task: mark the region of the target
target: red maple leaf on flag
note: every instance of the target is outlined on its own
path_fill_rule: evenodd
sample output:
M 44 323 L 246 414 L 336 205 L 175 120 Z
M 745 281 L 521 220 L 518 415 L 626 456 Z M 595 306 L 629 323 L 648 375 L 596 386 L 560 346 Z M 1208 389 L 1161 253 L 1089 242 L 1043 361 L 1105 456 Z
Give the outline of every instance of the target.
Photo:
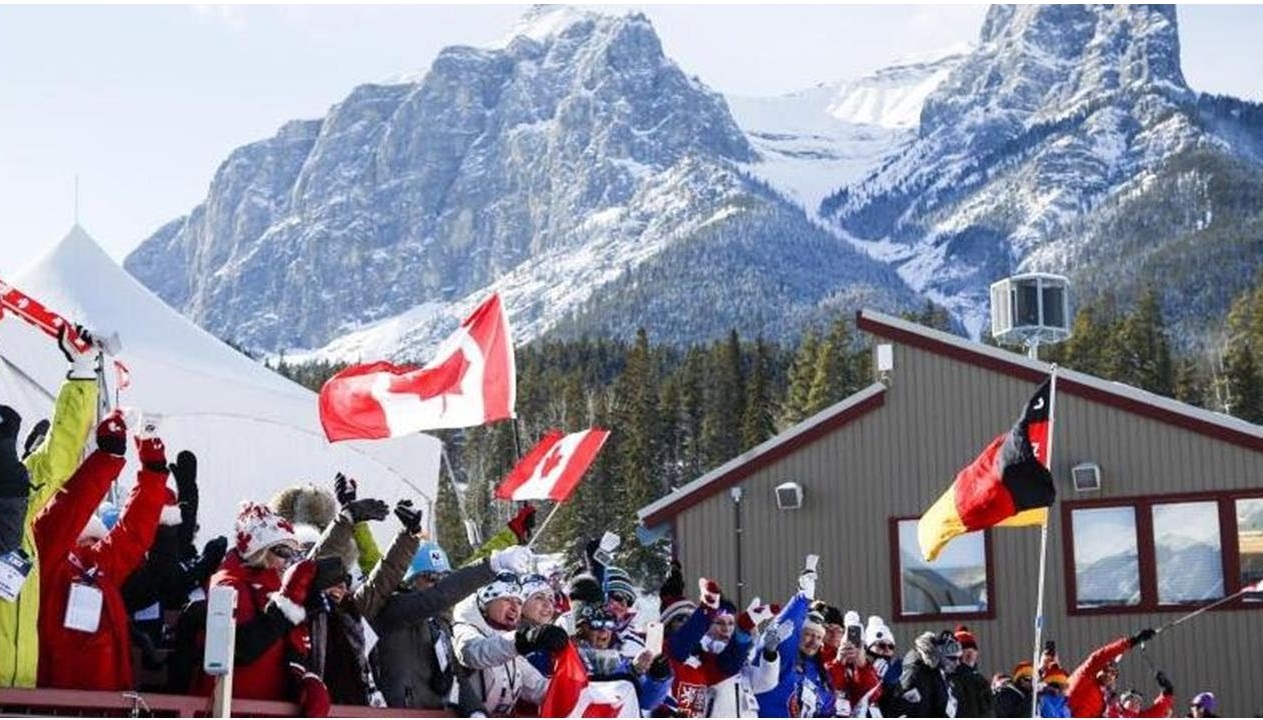
M 441 364 L 435 367 L 392 378 L 388 390 L 393 393 L 414 394 L 425 400 L 440 396 L 461 394 L 460 384 L 471 365 L 462 350 L 458 350 Z
M 541 469 L 541 477 L 550 477 L 553 471 L 562 461 L 562 455 L 560 446 L 556 446 L 545 459 Z

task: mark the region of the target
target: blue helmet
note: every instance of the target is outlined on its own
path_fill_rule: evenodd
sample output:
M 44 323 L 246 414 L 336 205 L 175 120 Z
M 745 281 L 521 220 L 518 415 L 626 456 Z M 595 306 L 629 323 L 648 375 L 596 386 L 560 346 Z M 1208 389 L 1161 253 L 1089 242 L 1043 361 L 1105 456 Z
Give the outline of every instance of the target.
M 404 583 L 409 583 L 418 575 L 424 573 L 449 573 L 452 569 L 447 554 L 436 542 L 426 542 L 421 545 L 415 554 L 403 579 Z

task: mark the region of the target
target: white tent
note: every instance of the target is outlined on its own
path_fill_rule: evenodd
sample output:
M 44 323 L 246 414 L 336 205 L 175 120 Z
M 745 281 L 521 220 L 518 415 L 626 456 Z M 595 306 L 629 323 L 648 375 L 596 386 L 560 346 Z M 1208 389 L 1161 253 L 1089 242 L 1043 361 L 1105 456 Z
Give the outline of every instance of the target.
M 381 498 L 390 503 L 407 496 L 426 509 L 426 522 L 432 524 L 442 445 L 434 437 L 419 435 L 385 441 L 327 443 L 319 424 L 316 394 L 243 356 L 170 308 L 117 265 L 82 228 L 76 226 L 52 251 L 8 282 L 57 313 L 94 329 L 117 331 L 123 346 L 118 358 L 130 369 L 130 386 L 119 393 L 119 404 L 162 415 L 158 433 L 167 444 L 169 460 L 185 448 L 198 454 L 201 540 L 229 532 L 240 500 L 267 501 L 277 490 L 303 480 L 328 485 L 339 470 L 359 480 L 362 494 Z M 14 406 L 24 416 L 23 435 L 40 418 L 48 417 L 67 365 L 54 340 L 19 318 L 7 314 L 0 321 L 0 402 Z M 106 381 L 111 402 L 115 400 L 116 379 L 112 361 L 106 357 Z M 380 540 L 392 535 L 398 524 L 392 519 L 376 524 Z M 132 457 L 120 478 L 125 487 L 134 482 L 136 466 Z

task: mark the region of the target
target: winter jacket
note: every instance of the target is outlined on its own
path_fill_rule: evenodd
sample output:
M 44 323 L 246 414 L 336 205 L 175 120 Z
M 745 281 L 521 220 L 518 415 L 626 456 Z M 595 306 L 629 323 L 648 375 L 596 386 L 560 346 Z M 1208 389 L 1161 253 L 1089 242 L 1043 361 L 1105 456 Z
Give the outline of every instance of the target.
M 839 707 L 847 710 L 846 715 L 859 716 L 868 706 L 876 706 L 880 699 L 881 689 L 881 680 L 874 666 L 867 662 L 862 666 L 845 663 L 838 658 L 825 664 L 832 686 L 839 697 Z
M 760 717 L 803 717 L 834 716 L 836 702 L 827 674 L 819 657 L 804 658 L 799 651 L 802 630 L 810 605 L 810 600 L 800 592 L 792 598 L 772 622 L 778 624 L 788 620 L 793 624 L 793 632 L 779 644 L 778 651 L 780 662 L 780 677 L 775 688 L 757 696 Z
M 672 670 L 673 682 L 671 694 L 681 711 L 689 717 L 706 717 L 712 703 L 713 687 L 736 675 L 744 663 L 749 644 L 738 644 L 735 637 L 718 653 L 705 651 L 700 644 L 711 624 L 714 611 L 699 605 L 682 626 L 665 639 L 665 647 Z
M 20 418 L 13 411 L 0 420 L 0 556 L 21 547 L 24 525 L 26 521 L 26 510 L 30 497 L 29 473 L 19 458 L 17 447 Z
M 270 569 L 247 566 L 235 550 L 230 550 L 219 569 L 211 578 L 210 586 L 227 586 L 237 589 L 233 698 L 292 701 L 296 699 L 290 685 L 289 662 L 305 660 L 310 641 L 306 624 L 293 625 L 276 609 L 267 609 L 270 596 L 281 589 L 281 573 Z M 213 680 L 198 669 L 192 690 L 193 694 L 209 695 L 213 689 Z
M 482 616 L 473 595 L 459 602 L 454 609 L 453 637 L 455 654 L 461 666 L 473 672 L 474 690 L 482 701 L 485 713 L 490 716 L 507 716 L 520 699 L 537 705 L 542 699 L 547 683 L 545 679 L 526 659 L 517 653 L 512 632 L 493 630 Z
M 1174 704 L 1174 697 L 1163 692 L 1150 706 L 1135 712 L 1128 712 L 1116 699 L 1110 702 L 1104 716 L 1114 718 L 1165 718 L 1171 716 Z
M 957 702 L 949 682 L 940 668 L 928 666 L 914 649 L 905 655 L 903 666 L 903 672 L 891 702 L 896 714 L 914 717 L 955 717 Z
M 130 690 L 133 686 L 130 643 L 130 619 L 121 592 L 122 583 L 140 563 L 152 542 L 166 495 L 166 473 L 141 469 L 117 525 L 103 538 L 88 546 L 76 547 L 80 532 L 125 464 L 126 459 L 98 450 L 90 455 L 35 519 L 33 530 L 38 550 L 45 564 L 41 580 L 39 687 L 91 690 Z M 101 608 L 96 630 L 88 632 L 64 626 L 72 585 L 86 585 L 101 592 Z
M 457 708 L 463 714 L 482 709 L 482 698 L 477 692 L 470 673 L 459 673 L 454 647 L 451 608 L 458 602 L 495 578 L 486 560 L 475 565 L 458 570 L 427 590 L 403 589 L 391 595 L 370 623 L 379 638 L 370 658 L 377 682 L 389 707 L 438 710 L 448 707 L 448 700 L 455 687 Z
M 989 718 L 996 717 L 993 695 L 988 678 L 983 677 L 976 667 L 972 667 L 961 662 L 950 677 L 951 686 L 958 701 L 956 717 L 965 718 Z
M 1030 717 L 1032 705 L 1032 699 L 1030 694 L 1009 683 L 994 692 L 994 705 L 997 717 L 1017 718 L 1022 717 Z
M 61 487 L 80 464 L 81 455 L 95 416 L 98 397 L 96 380 L 67 380 L 62 384 L 56 403 L 49 433 L 39 447 L 23 461 L 28 471 L 31 487 L 24 523 L 21 548 L 34 565 L 16 602 L 0 601 L 0 687 L 35 687 L 39 661 L 38 615 L 40 607 L 40 567 L 32 528 L 35 516 Z
M 712 686 L 709 717 L 721 718 L 736 717 L 758 717 L 758 706 L 757 695 L 774 689 L 779 682 L 780 674 L 780 654 L 770 661 L 756 648 L 752 648 L 746 663 L 737 674 L 723 680 Z M 748 648 L 751 644 L 743 640 L 742 645 Z
M 1072 717 L 1070 705 L 1067 697 L 1059 694 L 1045 693 L 1041 692 L 1039 695 L 1039 716 L 1042 718 L 1067 718 Z
M 373 567 L 364 581 L 336 606 L 311 619 L 312 650 L 308 667 L 323 678 L 335 704 L 370 705 L 377 690 L 366 653 L 366 645 L 361 619 L 371 623 L 402 580 L 419 545 L 419 540 L 405 532 L 399 532 L 385 557 Z M 340 514 L 328 527 L 311 554 L 317 558 L 332 554 L 332 549 L 344 546 L 352 540 L 354 524 Z M 357 546 L 364 541 L 357 539 Z
M 1110 661 L 1126 652 L 1131 647 L 1128 638 L 1123 637 L 1096 650 L 1076 668 L 1070 676 L 1067 695 L 1071 711 L 1076 718 L 1092 718 L 1101 717 L 1105 711 L 1107 702 L 1106 691 L 1097 683 L 1096 676 Z
M 24 523 L 26 522 L 26 512 L 29 502 L 29 492 L 20 496 L 0 497 L 0 556 L 21 547 Z

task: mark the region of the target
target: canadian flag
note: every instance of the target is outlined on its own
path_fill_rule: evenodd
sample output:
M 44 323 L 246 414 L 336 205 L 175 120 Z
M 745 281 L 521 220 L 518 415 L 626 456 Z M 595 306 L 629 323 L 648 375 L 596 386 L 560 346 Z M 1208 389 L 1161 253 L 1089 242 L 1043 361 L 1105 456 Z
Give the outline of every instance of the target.
M 635 688 L 628 680 L 590 682 L 578 652 L 573 643 L 568 643 L 557 658 L 552 676 L 539 708 L 539 717 L 559 718 L 564 717 L 640 717 L 640 710 Z
M 596 457 L 609 435 L 609 431 L 599 428 L 592 428 L 565 436 L 560 430 L 549 430 L 537 444 L 519 462 L 497 487 L 495 494 L 497 498 L 516 501 L 535 500 L 563 501 L 573 490 Z
M 376 439 L 400 436 L 426 430 L 471 427 L 514 416 L 516 389 L 514 354 L 508 322 L 497 293 L 484 301 L 438 349 L 433 359 L 422 368 L 395 365 L 385 361 L 349 367 L 328 380 L 320 391 L 319 406 L 321 423 L 329 440 Z

